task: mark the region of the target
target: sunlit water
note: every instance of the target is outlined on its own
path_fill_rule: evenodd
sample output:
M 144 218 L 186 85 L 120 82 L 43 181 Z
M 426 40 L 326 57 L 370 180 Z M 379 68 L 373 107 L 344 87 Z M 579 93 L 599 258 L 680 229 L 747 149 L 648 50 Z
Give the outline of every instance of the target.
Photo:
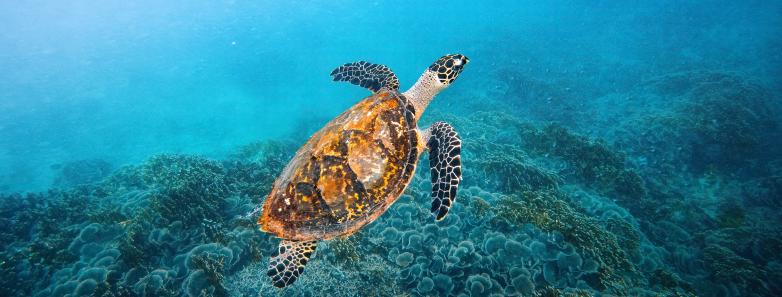
M 487 240 L 469 234 L 498 232 L 526 247 L 558 236 L 540 225 L 508 233 L 474 216 L 436 226 L 460 226 L 449 242 L 426 241 L 424 245 L 449 247 L 469 241 L 488 262 L 463 260 L 459 270 L 434 268 L 437 254 L 447 262 L 450 249 L 425 253 L 402 237 L 398 248 L 381 252 L 366 246 L 389 226 L 410 233 L 432 223 L 429 217 L 411 227 L 394 221 L 419 204 L 427 215 L 427 172 L 421 172 L 408 191 L 410 196 L 364 234 L 356 253 L 386 261 L 364 260 L 355 266 L 344 266 L 333 246 L 322 250 L 299 286 L 282 292 L 289 295 L 330 293 L 367 296 L 360 286 L 370 261 L 390 279 L 393 289 L 370 294 L 429 295 L 529 295 L 548 286 L 562 290 L 581 289 L 592 294 L 684 294 L 737 296 L 781 294 L 779 219 L 782 165 L 779 121 L 782 62 L 782 4 L 772 1 L 505 1 L 393 2 L 371 1 L 164 1 L 7 1 L 0 4 L 0 193 L 44 192 L 53 188 L 67 190 L 82 182 L 97 183 L 121 166 L 143 164 L 153 155 L 178 153 L 225 161 L 246 145 L 263 141 L 288 141 L 292 151 L 326 122 L 370 93 L 360 87 L 330 81 L 329 72 L 343 63 L 364 60 L 389 66 L 398 76 L 405 91 L 431 62 L 446 53 L 469 55 L 471 63 L 455 83 L 432 102 L 420 125 L 448 119 L 465 139 L 465 197 L 480 197 L 495 206 L 501 197 L 536 189 L 535 180 L 515 166 L 498 176 L 485 162 L 492 156 L 508 156 L 553 175 L 567 202 L 613 234 L 606 212 L 615 211 L 639 233 L 641 250 L 629 257 L 638 275 L 623 289 L 597 285 L 582 264 L 550 272 L 559 252 L 580 254 L 589 263 L 582 246 L 547 248 L 554 256 L 529 255 L 516 267 L 501 266 L 502 256 L 492 256 Z M 30 247 L 42 227 L 5 232 L 3 277 L 29 279 L 15 288 L 1 287 L 0 295 L 88 295 L 98 289 L 55 288 L 69 280 L 62 268 L 77 276 L 79 261 L 95 266 L 75 243 L 92 221 L 63 221 L 61 247 L 71 247 L 70 256 L 11 257 Z M 156 268 L 178 272 L 165 287 L 176 295 L 197 294 L 190 274 L 181 270 L 173 257 L 215 240 L 199 239 L 155 239 L 178 246 L 132 273 L 126 263 L 112 270 L 124 280 L 123 288 L 134 295 L 164 295 L 141 290 L 138 280 Z M 275 240 L 247 226 L 260 241 L 248 245 L 263 251 L 258 257 L 234 257 L 235 265 L 223 272 L 226 292 L 205 287 L 208 294 L 250 295 L 280 293 L 269 287 L 263 269 Z M 639 175 L 646 191 L 629 199 L 615 196 L 617 182 L 591 176 L 578 166 L 600 167 L 604 158 L 587 155 L 597 144 L 620 157 L 617 165 Z M 557 139 L 543 148 L 530 145 L 507 121 L 487 119 L 487 115 L 503 115 L 522 125 L 529 124 L 542 131 L 551 123 L 589 144 L 581 151 L 556 148 L 574 144 Z M 97 250 L 112 250 L 127 232 L 122 224 L 101 222 L 97 229 L 110 230 Z M 2 228 L 20 223 L 25 207 L 4 206 Z M 225 222 L 256 207 L 263 192 L 245 197 L 253 203 L 227 211 Z M 534 288 L 522 289 L 513 268 L 524 268 Z M 337 269 L 343 277 L 320 282 L 316 276 Z M 334 291 L 328 285 L 349 280 L 356 286 Z M 119 288 L 105 276 L 95 283 L 106 283 L 116 295 Z M 421 258 L 412 264 L 396 256 L 406 253 Z M 464 198 L 464 213 L 479 206 Z M 670 273 L 679 281 L 660 280 Z M 111 199 L 134 199 L 126 193 Z M 744 265 L 740 272 L 722 270 Z M 454 284 L 446 291 L 444 277 Z M 88 180 L 69 179 L 69 173 Z M 42 214 L 31 211 L 30 220 Z M 419 262 L 421 271 L 410 271 Z

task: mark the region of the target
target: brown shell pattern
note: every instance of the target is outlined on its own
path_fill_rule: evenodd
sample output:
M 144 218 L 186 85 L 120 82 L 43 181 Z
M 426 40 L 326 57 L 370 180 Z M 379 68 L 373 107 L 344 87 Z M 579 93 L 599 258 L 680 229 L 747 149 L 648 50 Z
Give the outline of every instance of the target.
M 402 193 L 412 177 L 418 157 L 418 134 L 412 105 L 398 91 L 386 91 L 369 96 L 331 121 L 326 126 L 316 133 L 302 146 L 277 179 L 271 192 L 264 203 L 262 214 L 258 221 L 263 231 L 270 232 L 282 238 L 297 240 L 329 239 L 337 236 L 351 234 L 383 214 L 387 209 Z

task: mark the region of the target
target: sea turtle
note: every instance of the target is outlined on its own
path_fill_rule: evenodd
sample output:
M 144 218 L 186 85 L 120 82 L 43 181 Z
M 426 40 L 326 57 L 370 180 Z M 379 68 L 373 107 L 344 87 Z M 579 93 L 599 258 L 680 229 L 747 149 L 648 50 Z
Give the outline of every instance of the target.
M 316 248 L 317 242 L 350 235 L 378 218 L 400 197 L 412 178 L 420 154 L 428 149 L 432 187 L 431 196 L 432 200 L 431 211 L 436 220 L 442 220 L 454 202 L 461 177 L 461 139 L 452 126 L 444 122 L 437 122 L 424 130 L 419 130 L 417 123 L 425 109 L 435 95 L 450 85 L 470 60 L 462 54 L 450 54 L 442 57 L 429 66 L 415 84 L 403 94 L 398 91 L 399 82 L 396 76 L 387 66 L 362 61 L 341 65 L 330 73 L 334 81 L 345 81 L 370 89 L 373 93 L 328 123 L 301 147 L 276 180 L 270 193 L 264 203 L 258 222 L 262 231 L 271 233 L 282 239 L 269 264 L 268 273 L 274 286 L 282 288 L 291 284 L 301 275 L 308 260 Z

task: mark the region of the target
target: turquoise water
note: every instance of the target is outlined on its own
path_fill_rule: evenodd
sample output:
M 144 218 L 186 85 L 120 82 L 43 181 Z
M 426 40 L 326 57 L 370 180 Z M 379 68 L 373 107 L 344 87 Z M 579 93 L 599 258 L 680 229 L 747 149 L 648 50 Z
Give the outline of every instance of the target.
M 24 3 L 0 2 L 0 262 L 0 296 L 234 296 L 281 295 L 552 296 L 559 294 L 653 296 L 777 296 L 781 294 L 782 150 L 780 120 L 782 81 L 782 4 L 771 1 L 486 1 L 482 2 L 248 1 L 134 1 L 35 1 Z M 442 119 L 452 124 L 463 138 L 464 181 L 447 219 L 436 223 L 430 214 L 427 154 L 406 193 L 378 220 L 352 237 L 322 243 L 299 281 L 285 289 L 272 288 L 265 267 L 279 240 L 257 230 L 254 220 L 272 182 L 302 142 L 326 123 L 370 93 L 360 87 L 330 81 L 329 72 L 343 63 L 365 60 L 390 66 L 406 91 L 432 62 L 447 53 L 464 53 L 471 61 L 455 83 L 433 100 L 420 122 L 422 128 Z

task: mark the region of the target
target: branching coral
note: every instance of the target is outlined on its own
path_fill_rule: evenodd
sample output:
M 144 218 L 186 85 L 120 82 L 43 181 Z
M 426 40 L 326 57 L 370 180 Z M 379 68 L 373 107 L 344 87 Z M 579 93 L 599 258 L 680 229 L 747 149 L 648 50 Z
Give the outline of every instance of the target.
M 654 271 L 650 278 L 651 285 L 656 286 L 660 286 L 664 290 L 668 292 L 668 295 L 675 296 L 687 296 L 692 297 L 697 296 L 694 291 L 690 284 L 684 281 L 677 275 L 667 270 L 659 269 Z
M 138 166 L 123 166 L 117 169 L 110 175 L 101 181 L 94 189 L 94 194 L 99 197 L 107 197 L 121 194 L 135 190 L 144 189 L 148 187 L 142 172 Z
M 703 249 L 703 254 L 704 260 L 707 265 L 711 269 L 712 275 L 716 280 L 721 281 L 740 282 L 744 288 L 757 288 L 755 289 L 768 288 L 763 280 L 763 276 L 766 272 L 761 268 L 758 267 L 751 261 L 738 255 L 729 249 L 718 245 L 712 244 Z
M 484 217 L 488 214 L 491 209 L 491 205 L 483 199 L 479 197 L 472 197 L 467 201 L 469 201 L 471 208 L 471 209 L 475 214 L 476 217 Z
M 22 231 L 17 228 L 26 228 L 28 232 L 35 230 L 35 234 L 29 242 L 27 255 L 31 262 L 49 265 L 53 267 L 59 267 L 78 258 L 67 248 L 73 238 L 80 233 L 76 226 L 89 219 L 85 210 L 92 201 L 81 189 L 75 189 L 71 191 L 53 191 L 44 196 L 29 195 L 27 198 L 32 208 L 25 210 L 26 214 L 34 216 L 33 225 L 8 226 L 10 230 Z M 40 198 L 39 202 L 32 202 Z
M 17 239 L 29 239 L 30 230 L 35 227 L 38 222 L 39 216 L 44 214 L 47 203 L 45 195 L 30 194 L 24 195 L 17 194 L 9 195 L 4 195 L 0 194 L 0 247 L 4 247 Z
M 557 288 L 550 286 L 546 286 L 539 289 L 534 292 L 533 296 L 538 297 L 589 297 L 594 296 L 590 292 L 583 290 L 578 289 L 574 290 L 569 290 L 564 292 Z
M 621 288 L 621 281 L 620 272 L 634 272 L 634 266 L 628 261 L 615 236 L 601 227 L 596 220 L 587 216 L 571 207 L 554 192 L 546 191 L 533 192 L 527 191 L 518 196 L 508 196 L 501 199 L 497 207 L 497 219 L 504 219 L 518 225 L 530 223 L 546 231 L 556 231 L 561 233 L 566 241 L 571 243 L 588 254 L 592 255 L 601 263 L 598 280 L 604 288 Z
M 226 173 L 239 193 L 252 198 L 254 203 L 260 203 L 261 199 L 271 190 L 271 186 L 279 173 L 283 168 L 291 157 L 296 148 L 290 142 L 274 141 L 261 141 L 242 147 L 239 152 L 224 162 Z
M 352 267 L 361 259 L 361 253 L 356 245 L 360 244 L 361 238 L 360 233 L 353 236 L 344 238 L 336 238 L 328 242 L 328 249 L 331 253 L 331 257 L 329 258 L 334 264 L 345 265 Z
M 515 146 L 507 145 L 485 144 L 484 151 L 480 156 L 472 161 L 473 166 L 481 170 L 480 174 L 486 178 L 483 186 L 492 186 L 505 193 L 512 193 L 516 191 L 530 190 L 549 189 L 556 188 L 561 181 L 556 175 L 530 163 L 529 160 L 523 152 Z
M 151 159 L 141 168 L 144 180 L 148 183 L 160 189 L 150 197 L 151 206 L 166 222 L 181 221 L 187 226 L 202 227 L 206 218 L 219 224 L 221 219 L 219 211 L 224 206 L 224 200 L 231 192 L 231 186 L 225 175 L 225 171 L 219 163 L 191 156 L 173 155 L 159 155 Z
M 221 197 L 225 197 L 231 190 L 225 177 L 225 171 L 221 165 L 217 162 L 197 157 L 184 155 L 157 155 L 149 160 L 140 168 L 143 178 L 146 183 L 160 187 L 170 192 L 174 192 L 182 194 L 198 194 L 207 196 L 211 199 L 215 199 Z
M 628 222 L 624 220 L 616 218 L 610 218 L 605 222 L 606 230 L 614 234 L 617 238 L 620 247 L 622 247 L 625 251 L 629 252 L 636 251 L 639 249 L 641 241 L 639 231 L 635 228 Z
M 67 249 L 72 239 L 78 235 L 79 231 L 78 229 L 67 229 L 49 236 L 38 239 L 31 242 L 28 248 L 28 256 L 31 262 L 43 264 L 54 267 L 60 267 L 79 258 Z
M 205 273 L 208 283 L 215 288 L 213 296 L 226 296 L 226 290 L 223 285 L 223 278 L 224 280 L 223 272 L 225 264 L 225 259 L 222 255 L 210 253 L 203 253 L 192 257 L 191 259 L 193 267 Z
M 625 157 L 608 148 L 605 143 L 588 139 L 588 138 L 569 132 L 563 127 L 556 124 L 550 124 L 539 130 L 528 126 L 518 126 L 523 130 L 519 130 L 524 140 L 523 146 L 539 154 L 548 154 L 561 158 L 571 164 L 571 168 L 576 177 L 594 186 L 598 189 L 624 197 L 636 199 L 644 196 L 646 191 L 641 178 L 634 172 L 625 168 Z

